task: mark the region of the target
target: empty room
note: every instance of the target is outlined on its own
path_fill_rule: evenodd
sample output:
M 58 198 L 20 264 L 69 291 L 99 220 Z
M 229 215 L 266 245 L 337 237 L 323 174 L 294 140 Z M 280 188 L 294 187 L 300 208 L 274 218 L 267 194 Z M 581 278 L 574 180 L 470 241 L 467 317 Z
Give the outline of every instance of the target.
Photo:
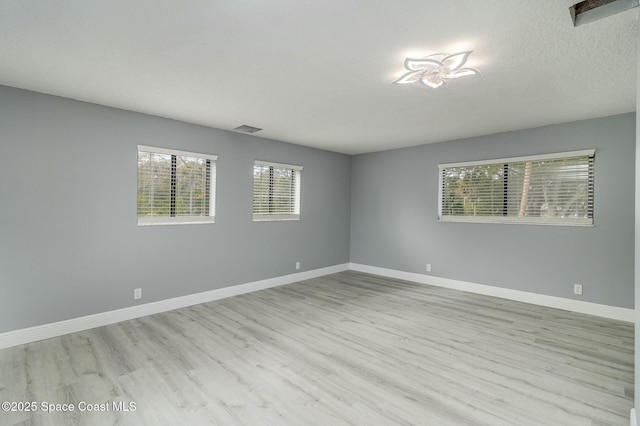
M 640 292 L 640 161 L 637 157 L 638 0 L 453 0 L 449 1 L 137 0 L 6 0 L 0 8 L 0 425 L 637 425 L 636 297 Z

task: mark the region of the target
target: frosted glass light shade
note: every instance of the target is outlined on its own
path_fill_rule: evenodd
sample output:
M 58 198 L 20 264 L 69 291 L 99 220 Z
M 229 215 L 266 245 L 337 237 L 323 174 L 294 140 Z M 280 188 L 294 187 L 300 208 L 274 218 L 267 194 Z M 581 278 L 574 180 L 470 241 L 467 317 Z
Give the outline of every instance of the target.
M 421 59 L 413 58 L 406 58 L 404 64 L 405 69 L 409 71 L 393 82 L 395 84 L 409 84 L 416 83 L 433 88 L 437 88 L 443 85 L 446 81 L 474 75 L 480 75 L 478 71 L 472 68 L 462 68 L 472 51 L 468 51 L 452 54 L 434 54 Z

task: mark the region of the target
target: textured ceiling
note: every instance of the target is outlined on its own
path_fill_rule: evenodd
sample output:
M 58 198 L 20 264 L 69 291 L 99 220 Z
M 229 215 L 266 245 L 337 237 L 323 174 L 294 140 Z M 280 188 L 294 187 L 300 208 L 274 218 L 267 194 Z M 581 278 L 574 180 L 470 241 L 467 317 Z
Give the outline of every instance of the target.
M 635 111 L 637 8 L 574 29 L 567 7 L 578 1 L 548 0 L 409 0 L 397 1 L 337 0 L 326 2 L 306 0 L 58 0 L 4 0 L 0 2 L 0 84 L 226 129 L 245 124 L 265 129 L 256 135 L 344 153 L 370 152 Z M 404 56 L 422 57 L 436 53 L 449 53 L 474 50 L 466 66 L 478 69 L 482 75 L 459 80 L 438 89 L 389 83 L 403 75 Z

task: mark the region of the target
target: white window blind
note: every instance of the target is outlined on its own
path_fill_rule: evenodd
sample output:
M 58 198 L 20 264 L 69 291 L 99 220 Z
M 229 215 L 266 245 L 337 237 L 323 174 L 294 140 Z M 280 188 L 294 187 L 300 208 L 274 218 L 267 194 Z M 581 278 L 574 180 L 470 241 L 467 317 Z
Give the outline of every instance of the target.
M 138 225 L 155 225 L 178 224 L 211 223 L 215 222 L 215 181 L 217 156 L 213 155 L 195 153 L 138 145 L 138 172 L 137 209 Z
M 439 165 L 440 182 L 439 189 L 439 221 L 539 224 L 588 226 L 593 224 L 594 196 L 594 172 L 595 150 L 586 150 L 553 154 Z
M 298 220 L 300 216 L 300 186 L 302 166 L 297 166 L 255 160 L 253 170 L 253 221 Z

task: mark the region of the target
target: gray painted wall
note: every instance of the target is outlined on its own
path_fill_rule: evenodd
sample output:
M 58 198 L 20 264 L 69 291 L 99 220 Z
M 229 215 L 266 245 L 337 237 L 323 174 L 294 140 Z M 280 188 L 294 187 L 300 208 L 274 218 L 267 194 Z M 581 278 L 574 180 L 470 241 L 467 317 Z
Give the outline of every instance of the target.
M 638 75 L 636 89 L 637 96 L 636 97 L 637 106 L 636 111 L 636 128 L 635 145 L 636 149 L 635 158 L 635 263 L 635 305 L 636 309 L 635 314 L 635 366 L 634 405 L 636 412 L 636 424 L 640 424 L 640 49 L 637 49 L 637 69 Z M 640 46 L 640 34 L 639 32 L 637 46 Z
M 0 332 L 133 306 L 133 288 L 142 286 L 144 303 L 295 273 L 295 261 L 301 261 L 301 272 L 349 262 L 350 190 L 350 156 L 343 155 L 46 95 L 0 86 L 0 199 L 2 203 L 0 213 Z M 137 143 L 219 155 L 217 170 L 216 225 L 136 227 Z M 252 223 L 252 162 L 256 159 L 303 165 L 300 222 Z
M 8 331 L 293 273 L 296 260 L 302 262 L 302 271 L 351 262 L 423 274 L 426 262 L 434 265 L 431 275 L 628 308 L 633 308 L 634 280 L 634 187 L 635 113 L 353 157 L 141 114 L 0 86 L 0 201 L 0 290 L 0 332 Z M 437 163 L 442 163 L 573 150 L 596 147 L 595 227 L 589 228 L 450 223 L 437 223 Z M 136 227 L 136 144 L 218 154 L 216 224 L 155 227 Z M 303 165 L 302 218 L 299 222 L 252 223 L 251 219 L 251 166 L 254 158 Z M 584 284 L 583 297 L 572 295 L 572 283 Z M 143 301 L 132 301 L 134 287 L 143 287 Z
M 426 274 L 426 263 L 432 263 L 432 275 L 446 278 L 633 309 L 634 291 L 634 191 L 635 113 L 442 143 L 354 156 L 352 166 L 351 262 L 409 272 Z M 576 150 L 596 148 L 594 227 L 571 227 L 437 222 L 438 194 L 438 164 Z M 573 283 L 584 284 L 584 296 L 573 296 Z

